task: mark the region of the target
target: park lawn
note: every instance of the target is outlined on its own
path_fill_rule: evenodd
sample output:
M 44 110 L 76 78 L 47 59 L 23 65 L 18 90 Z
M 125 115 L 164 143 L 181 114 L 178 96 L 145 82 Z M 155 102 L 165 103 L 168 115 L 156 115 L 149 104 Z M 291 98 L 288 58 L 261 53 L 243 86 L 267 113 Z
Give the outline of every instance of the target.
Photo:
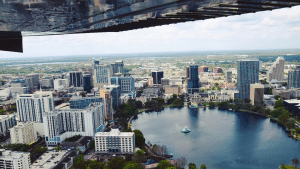
M 293 166 L 290 166 L 286 165 L 284 166 L 288 169 L 300 169 Z

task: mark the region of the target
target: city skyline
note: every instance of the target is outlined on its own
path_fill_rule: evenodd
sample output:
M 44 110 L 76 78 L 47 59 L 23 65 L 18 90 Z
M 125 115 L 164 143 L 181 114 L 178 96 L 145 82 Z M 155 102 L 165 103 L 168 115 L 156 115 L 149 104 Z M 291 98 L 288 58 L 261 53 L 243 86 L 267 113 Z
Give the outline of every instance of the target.
M 24 50 L 24 54 L 0 51 L 0 58 L 13 57 L 25 57 L 48 56 L 83 54 L 100 54 L 123 53 L 135 53 L 157 51 L 155 52 L 178 51 L 192 51 L 223 50 L 240 50 L 281 49 L 300 48 L 300 34 L 298 33 L 300 29 L 300 5 L 294 7 L 262 12 L 253 13 L 207 20 L 168 25 L 122 32 L 112 33 L 99 33 L 71 35 L 63 35 L 28 37 L 24 37 L 23 41 Z

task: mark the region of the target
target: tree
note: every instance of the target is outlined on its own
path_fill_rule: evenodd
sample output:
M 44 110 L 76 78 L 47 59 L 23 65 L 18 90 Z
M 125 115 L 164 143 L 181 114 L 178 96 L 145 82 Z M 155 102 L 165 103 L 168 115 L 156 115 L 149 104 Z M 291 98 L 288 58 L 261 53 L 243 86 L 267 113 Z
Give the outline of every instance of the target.
M 278 117 L 279 122 L 283 124 L 285 124 L 289 121 L 290 117 L 288 112 L 287 112 L 283 114 Z
M 95 140 L 93 140 L 90 142 L 89 149 L 91 150 L 95 149 Z
M 280 97 L 280 95 L 275 95 L 274 97 L 277 101 Z
M 133 157 L 133 159 L 137 161 L 138 162 L 143 162 L 148 160 L 145 158 L 145 152 L 142 150 L 137 150 Z
M 126 163 L 125 167 L 122 169 L 144 169 L 145 167 L 141 164 L 134 161 L 129 161 L 131 162 Z
M 157 168 L 161 169 L 165 169 L 166 168 L 171 167 L 171 165 L 169 161 L 165 160 L 162 160 L 158 163 Z
M 197 169 L 196 166 L 197 165 L 193 163 L 189 163 L 188 165 L 189 169 Z
M 87 168 L 94 169 L 104 169 L 106 167 L 106 163 L 102 163 L 97 161 L 98 160 L 94 160 L 89 164 L 88 164 Z
M 115 157 L 108 162 L 107 164 L 110 169 L 122 169 L 126 161 L 122 158 L 117 156 Z
M 142 132 L 139 130 L 133 130 L 133 131 L 135 134 L 135 143 L 137 147 L 143 146 L 145 143 L 145 139 Z
M 206 169 L 206 165 L 204 164 L 203 163 L 200 167 L 200 169 Z
M 295 159 L 292 159 L 292 163 L 296 168 L 299 163 L 298 159 L 297 158 L 293 158 Z
M 287 169 L 284 165 L 284 163 L 282 163 L 280 167 L 280 169 Z

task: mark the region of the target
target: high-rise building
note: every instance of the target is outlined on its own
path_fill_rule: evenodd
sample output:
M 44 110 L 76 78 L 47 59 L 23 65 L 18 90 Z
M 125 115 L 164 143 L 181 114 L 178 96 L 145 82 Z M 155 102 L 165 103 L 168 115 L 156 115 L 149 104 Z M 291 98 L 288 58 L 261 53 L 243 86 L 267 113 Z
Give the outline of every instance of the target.
M 191 94 L 196 93 L 194 92 L 199 92 L 200 82 L 199 83 L 198 70 L 198 65 L 191 65 L 187 67 L 187 85 L 188 93 Z
M 98 153 L 121 153 L 119 154 L 125 153 L 123 154 L 133 153 L 133 152 L 135 148 L 135 136 L 134 132 L 121 132 L 117 129 L 113 129 L 109 132 L 100 132 L 96 133 L 95 138 L 95 151 Z
M 68 109 L 65 107 L 62 109 L 57 109 L 53 111 L 45 113 L 43 117 L 44 123 L 45 136 L 45 140 L 48 146 L 55 146 L 63 141 L 67 138 L 79 134 L 83 136 L 89 136 L 94 137 L 95 133 L 103 131 L 105 128 L 105 119 L 104 104 L 102 103 L 96 105 L 92 103 L 90 106 L 84 109 Z
M 88 75 L 84 75 L 83 78 L 83 85 L 84 91 L 87 91 L 85 92 L 90 93 L 92 88 L 92 75 L 90 74 L 86 74 Z
M 113 75 L 119 75 L 124 74 L 124 64 L 122 60 L 120 61 L 115 61 L 115 63 L 112 63 L 111 66 Z
M 110 79 L 112 75 L 112 73 L 110 65 L 101 64 L 99 65 L 95 65 L 94 74 L 94 87 L 100 87 L 100 88 L 104 86 L 105 85 L 110 85 L 111 83 L 110 84 Z
M 136 93 L 135 91 L 135 87 L 134 78 L 129 76 L 125 76 L 127 77 L 111 77 L 111 84 L 114 85 L 118 85 L 120 86 L 120 90 L 121 94 L 125 94 L 126 92 L 126 94 L 130 95 L 131 98 L 135 98 Z
M 44 77 L 44 78 L 40 80 L 40 87 L 43 88 L 50 89 L 48 88 L 53 88 L 53 79 L 49 77 Z
M 296 69 L 292 71 L 289 71 L 288 74 L 288 81 L 287 85 L 288 89 L 295 88 L 300 88 L 300 66 L 296 66 Z
M 16 101 L 16 105 L 19 119 L 20 122 L 24 122 L 31 121 L 41 123 L 43 122 L 43 113 L 53 111 L 54 109 L 54 102 L 53 97 L 51 94 L 47 95 L 39 94 L 24 94 L 18 96 Z
M 70 75 L 69 84 L 71 86 L 78 87 L 82 87 L 83 81 L 82 83 L 83 79 L 83 73 L 80 71 L 72 71 L 68 74 Z
M 0 135 L 6 135 L 9 131 L 9 129 L 15 126 L 16 124 L 17 126 L 16 116 L 14 115 L 0 115 Z
M 199 68 L 199 72 L 208 72 L 208 67 L 206 66 L 200 66 Z
M 104 103 L 104 99 L 100 97 L 84 97 L 84 98 L 81 96 L 74 96 L 70 99 L 69 104 L 70 102 L 70 109 L 83 109 L 87 108 L 92 102 L 95 105 L 99 105 Z
M 267 79 L 269 82 L 274 79 L 279 80 L 277 81 L 282 81 L 284 76 L 284 67 L 285 61 L 283 57 L 278 57 L 267 73 Z
M 69 80 L 67 79 L 55 79 L 54 82 L 54 90 L 61 90 L 66 88 L 69 87 Z
M 31 81 L 33 81 L 33 85 L 35 89 L 39 89 L 40 85 L 39 80 L 39 74 L 29 74 L 31 75 L 27 75 L 26 77 L 34 79 Z
M 31 169 L 31 163 L 30 156 L 30 152 L 18 152 L 9 150 L 1 149 L 0 148 L 0 153 L 3 155 L 0 155 L 0 168 L 3 169 Z
M 250 96 L 251 104 L 254 105 L 261 105 L 263 103 L 264 91 L 264 85 L 257 83 L 253 84 L 251 84 L 250 87 Z
M 34 129 L 34 123 L 32 122 L 27 122 L 23 123 L 18 123 L 18 125 L 10 129 L 10 133 L 11 143 L 15 144 L 19 143 L 24 144 L 30 144 L 34 143 L 37 139 L 37 134 Z
M 213 73 L 223 73 L 223 71 L 221 67 L 217 67 L 213 69 Z
M 228 83 L 232 83 L 232 71 L 225 71 L 225 81 Z
M 161 80 L 164 76 L 163 71 L 152 71 L 153 84 L 161 84 Z
M 238 93 L 235 93 L 235 98 L 243 100 L 244 99 L 250 99 L 250 84 L 253 84 L 258 83 L 259 77 L 259 60 L 257 59 L 244 59 L 246 60 L 241 60 L 237 61 L 237 87 Z

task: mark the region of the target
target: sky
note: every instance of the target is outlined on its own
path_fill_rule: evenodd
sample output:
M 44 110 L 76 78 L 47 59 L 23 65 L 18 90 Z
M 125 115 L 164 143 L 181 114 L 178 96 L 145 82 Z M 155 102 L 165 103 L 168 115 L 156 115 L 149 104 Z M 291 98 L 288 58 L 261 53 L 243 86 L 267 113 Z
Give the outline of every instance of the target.
M 188 22 L 154 27 L 115 33 L 98 33 L 70 35 L 38 36 L 23 37 L 23 45 L 24 53 L 17 53 L 0 51 L 0 58 L 7 58 L 51 56 L 77 55 L 96 54 L 132 53 L 153 52 L 183 51 L 247 50 L 282 49 L 300 49 L 300 6 L 296 6 L 291 8 L 286 8 L 269 11 L 212 19 L 202 21 Z

